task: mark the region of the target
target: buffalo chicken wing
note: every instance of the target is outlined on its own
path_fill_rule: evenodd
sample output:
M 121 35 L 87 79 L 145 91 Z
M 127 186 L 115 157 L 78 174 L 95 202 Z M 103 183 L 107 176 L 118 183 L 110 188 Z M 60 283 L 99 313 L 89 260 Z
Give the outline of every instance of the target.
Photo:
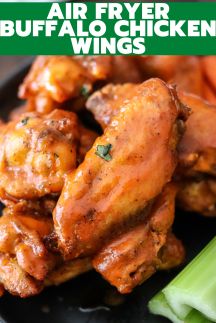
M 63 184 L 63 179 L 66 172 L 75 168 L 77 163 L 77 147 L 79 140 L 78 120 L 74 113 L 61 110 L 54 110 L 51 114 L 42 117 L 34 113 L 29 113 L 22 115 L 17 119 L 1 127 L 0 134 L 0 196 L 2 200 L 7 199 L 29 199 L 41 197 L 48 194 L 61 192 Z
M 216 216 L 216 144 L 216 130 L 215 126 L 216 118 L 216 107 L 209 104 L 198 97 L 192 95 L 181 93 L 180 97 L 183 103 L 191 107 L 192 113 L 186 124 L 186 130 L 179 146 L 179 165 L 177 173 L 177 178 L 179 181 L 180 189 L 178 196 L 179 206 L 184 209 L 190 211 L 194 211 L 209 216 Z
M 20 88 L 19 93 L 20 98 L 28 100 L 28 109 L 42 113 L 48 113 L 53 110 L 62 106 L 62 104 L 71 99 L 83 97 L 84 98 L 92 91 L 93 85 L 96 81 L 107 79 L 111 70 L 111 57 L 77 56 L 39 56 L 35 61 L 29 73 Z
M 184 107 L 180 104 L 174 90 L 158 79 L 152 79 L 138 86 L 133 97 L 120 107 L 119 112 L 106 129 L 103 135 L 96 140 L 92 148 L 87 154 L 83 163 L 72 173 L 67 175 L 62 193 L 53 214 L 56 233 L 58 237 L 59 247 L 67 259 L 72 259 L 81 256 L 91 255 L 100 249 L 105 241 L 111 239 L 113 235 L 124 231 L 139 219 L 145 217 L 149 210 L 155 197 L 160 194 L 166 184 L 170 181 L 176 166 L 177 160 L 176 147 L 181 135 L 183 122 L 186 112 Z

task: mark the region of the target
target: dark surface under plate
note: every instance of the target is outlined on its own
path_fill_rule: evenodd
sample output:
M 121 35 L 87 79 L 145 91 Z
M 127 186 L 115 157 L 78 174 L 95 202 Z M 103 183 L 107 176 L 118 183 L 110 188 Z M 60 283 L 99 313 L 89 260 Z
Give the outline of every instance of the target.
M 147 309 L 147 303 L 150 298 L 170 281 L 178 272 L 181 268 L 168 273 L 162 272 L 156 274 L 141 286 L 136 288 L 130 295 L 120 298 L 122 304 L 117 306 L 111 306 L 107 305 L 107 300 L 114 291 L 97 273 L 93 272 L 88 273 L 58 287 L 53 287 L 43 291 L 40 295 L 27 299 L 21 299 L 11 296 L 6 293 L 0 300 L 0 322 L 15 323 L 67 323 L 71 322 L 80 323 L 139 323 L 143 322 L 154 323 L 164 323 L 169 321 L 162 318 L 150 315 Z M 195 214 L 191 214 L 178 211 L 175 222 L 174 231 L 179 238 L 183 241 L 187 251 L 187 262 L 195 256 L 210 240 L 215 234 L 216 219 L 205 218 Z M 21 103 L 16 98 L 17 88 L 27 71 L 26 66 L 23 69 L 17 72 L 0 85 L 0 117 L 6 118 L 11 109 Z

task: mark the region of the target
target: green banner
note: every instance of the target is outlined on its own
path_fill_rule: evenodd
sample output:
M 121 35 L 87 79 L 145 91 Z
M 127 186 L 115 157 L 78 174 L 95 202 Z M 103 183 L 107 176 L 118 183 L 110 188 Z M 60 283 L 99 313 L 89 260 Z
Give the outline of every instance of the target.
M 0 55 L 15 55 L 60 54 L 71 55 L 75 54 L 88 55 L 136 55 L 177 54 L 182 55 L 193 54 L 202 55 L 216 54 L 216 2 L 182 3 L 178 2 L 166 3 L 138 3 L 134 2 L 120 3 L 101 3 L 97 2 L 69 3 L 6 3 L 0 3 Z

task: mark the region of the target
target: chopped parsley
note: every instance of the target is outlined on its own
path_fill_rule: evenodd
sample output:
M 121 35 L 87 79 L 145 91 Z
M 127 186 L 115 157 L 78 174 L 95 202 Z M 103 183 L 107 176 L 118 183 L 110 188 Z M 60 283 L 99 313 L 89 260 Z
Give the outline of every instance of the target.
M 84 84 L 81 89 L 80 92 L 81 95 L 86 98 L 89 96 L 90 90 L 89 86 Z
M 113 158 L 112 157 L 109 152 L 110 152 L 111 148 L 112 150 L 112 145 L 110 144 L 106 144 L 108 145 L 97 145 L 96 151 L 95 154 L 101 158 L 107 161 L 109 161 Z
M 21 120 L 22 125 L 27 125 L 28 121 L 30 118 L 31 117 L 27 117 Z

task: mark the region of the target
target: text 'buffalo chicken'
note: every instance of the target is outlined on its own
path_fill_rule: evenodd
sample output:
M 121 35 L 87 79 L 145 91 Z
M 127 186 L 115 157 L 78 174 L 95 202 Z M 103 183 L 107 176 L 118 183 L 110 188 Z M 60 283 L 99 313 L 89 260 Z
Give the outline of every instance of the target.
M 45 287 L 60 284 L 90 270 L 94 269 L 121 293 L 128 293 L 159 270 L 168 270 L 183 263 L 185 255 L 184 247 L 172 231 L 176 205 L 183 210 L 192 211 L 208 216 L 216 216 L 216 106 L 216 79 L 213 72 L 216 67 L 216 57 L 176 56 L 102 56 L 40 56 L 35 61 L 19 90 L 19 97 L 26 100 L 24 104 L 10 112 L 9 121 L 0 123 L 0 199 L 5 207 L 0 218 L 0 295 L 6 290 L 15 295 L 26 297 L 40 293 Z

